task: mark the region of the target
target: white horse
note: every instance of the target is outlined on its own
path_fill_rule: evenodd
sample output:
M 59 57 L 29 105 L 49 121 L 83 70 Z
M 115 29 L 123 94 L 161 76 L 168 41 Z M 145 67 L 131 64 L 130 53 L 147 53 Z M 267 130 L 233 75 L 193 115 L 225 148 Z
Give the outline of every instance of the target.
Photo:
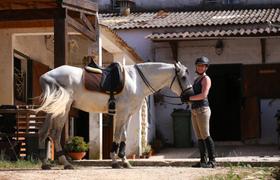
M 68 114 L 71 106 L 89 112 L 108 113 L 108 105 L 109 95 L 104 93 L 90 91 L 85 88 L 83 82 L 83 74 L 85 70 L 81 68 L 63 65 L 46 73 L 40 77 L 40 82 L 43 92 L 41 96 L 42 100 L 41 107 L 35 112 L 44 111 L 48 114 L 43 126 L 39 129 L 39 142 L 40 158 L 42 162 L 42 169 L 50 169 L 50 166 L 47 162 L 45 151 L 45 140 L 49 137 L 53 140 L 59 163 L 63 164 L 65 169 L 72 169 L 73 167 L 66 159 L 60 143 L 61 133 L 66 121 L 68 120 Z M 112 168 L 121 168 L 117 160 L 118 155 L 122 160 L 122 164 L 124 168 L 130 168 L 131 166 L 127 160 L 125 154 L 126 129 L 131 116 L 139 110 L 143 101 L 146 96 L 150 95 L 164 87 L 168 87 L 179 96 L 184 93 L 184 95 L 192 92 L 192 86 L 189 77 L 188 71 L 186 67 L 180 63 L 173 64 L 161 63 L 142 63 L 142 64 L 123 66 L 125 79 L 124 88 L 119 94 L 115 95 L 116 101 L 116 113 L 114 117 L 113 143 L 110 155 L 112 159 Z

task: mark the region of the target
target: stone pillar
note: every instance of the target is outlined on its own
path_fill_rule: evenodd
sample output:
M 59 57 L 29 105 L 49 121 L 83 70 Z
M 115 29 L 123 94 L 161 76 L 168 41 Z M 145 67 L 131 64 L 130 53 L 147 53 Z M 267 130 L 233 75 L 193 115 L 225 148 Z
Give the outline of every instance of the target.
M 12 45 L 13 41 L 13 37 L 11 33 L 0 30 L 0 37 L 1 41 L 0 46 L 0 104 L 7 104 L 11 105 L 14 104 L 14 84 L 13 86 L 14 78 L 14 73 L 13 52 L 13 47 Z
M 126 58 L 124 53 L 114 53 L 113 56 L 113 61 L 115 62 L 119 62 L 123 65 L 126 65 Z
M 102 159 L 102 125 L 103 123 L 102 118 L 102 114 L 100 113 L 89 113 L 89 159 Z
M 89 113 L 89 158 L 92 159 L 102 159 L 102 144 L 103 140 L 102 136 L 103 130 L 103 124 L 102 113 Z M 99 37 L 98 42 L 98 62 L 101 67 L 102 65 L 102 42 L 101 37 Z

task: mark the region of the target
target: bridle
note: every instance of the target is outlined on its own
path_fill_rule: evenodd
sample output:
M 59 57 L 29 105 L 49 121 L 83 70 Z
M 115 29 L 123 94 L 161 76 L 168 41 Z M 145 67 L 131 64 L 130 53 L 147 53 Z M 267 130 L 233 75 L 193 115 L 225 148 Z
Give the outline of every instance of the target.
M 156 93 L 160 91 L 161 91 L 161 89 L 157 91 L 153 88 L 137 64 L 134 65 L 137 71 L 145 84 L 150 90 L 152 93 Z M 188 87 L 188 88 L 184 90 L 181 82 L 179 78 L 178 73 L 179 72 L 176 68 L 176 66 L 174 63 L 175 69 L 175 74 L 169 87 L 171 88 L 169 89 L 171 89 L 176 79 L 177 78 L 179 85 L 182 91 L 182 93 L 180 94 L 182 94 L 187 91 L 191 89 L 193 87 Z M 179 98 L 181 97 L 175 96 L 171 96 L 162 94 L 162 96 L 170 98 Z M 180 103 L 180 104 L 165 102 L 167 103 L 175 105 L 181 105 L 185 103 Z

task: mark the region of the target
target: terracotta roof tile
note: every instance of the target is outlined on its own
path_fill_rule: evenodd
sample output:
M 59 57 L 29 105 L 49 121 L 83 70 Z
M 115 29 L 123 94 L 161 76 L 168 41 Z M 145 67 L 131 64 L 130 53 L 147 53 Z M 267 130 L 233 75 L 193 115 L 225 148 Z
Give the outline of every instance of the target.
M 166 12 L 162 11 L 151 13 L 133 13 L 128 16 L 121 16 L 114 14 L 100 14 L 100 22 L 105 25 L 113 29 L 121 29 L 144 28 L 184 27 L 201 26 L 235 25 L 239 25 L 260 24 L 266 23 L 269 21 L 274 22 L 280 22 L 280 8 L 270 8 L 268 9 L 256 9 L 234 10 L 198 11 L 174 12 Z
M 186 39 L 205 38 L 215 38 L 220 37 L 249 36 L 254 36 L 258 35 L 261 36 L 267 34 L 275 34 L 279 35 L 280 33 L 280 28 L 276 27 L 264 27 L 266 26 L 260 27 L 254 27 L 246 26 L 248 27 L 240 28 L 236 28 L 214 29 L 206 31 L 201 31 L 197 30 L 181 32 L 165 33 L 154 33 L 147 36 L 146 38 L 149 38 L 153 40 L 158 40 L 179 39 Z

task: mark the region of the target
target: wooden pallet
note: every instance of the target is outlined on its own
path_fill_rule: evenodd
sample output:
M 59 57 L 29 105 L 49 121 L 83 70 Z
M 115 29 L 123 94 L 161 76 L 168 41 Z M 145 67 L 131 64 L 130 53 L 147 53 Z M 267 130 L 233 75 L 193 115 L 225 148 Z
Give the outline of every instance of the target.
M 42 125 L 46 117 L 45 113 L 42 113 L 34 114 L 32 110 L 35 106 L 17 106 L 17 108 L 15 109 L 0 109 L 0 114 L 7 114 L 12 113 L 16 115 L 16 117 L 15 132 L 11 136 L 10 134 L 11 139 L 12 139 L 16 140 L 19 146 L 18 155 L 19 158 L 25 158 L 23 159 L 29 158 L 33 156 L 38 156 L 38 131 L 39 129 Z M 50 151 L 52 151 L 48 153 L 51 159 L 54 159 L 54 154 L 53 145 L 51 142 L 51 146 Z

